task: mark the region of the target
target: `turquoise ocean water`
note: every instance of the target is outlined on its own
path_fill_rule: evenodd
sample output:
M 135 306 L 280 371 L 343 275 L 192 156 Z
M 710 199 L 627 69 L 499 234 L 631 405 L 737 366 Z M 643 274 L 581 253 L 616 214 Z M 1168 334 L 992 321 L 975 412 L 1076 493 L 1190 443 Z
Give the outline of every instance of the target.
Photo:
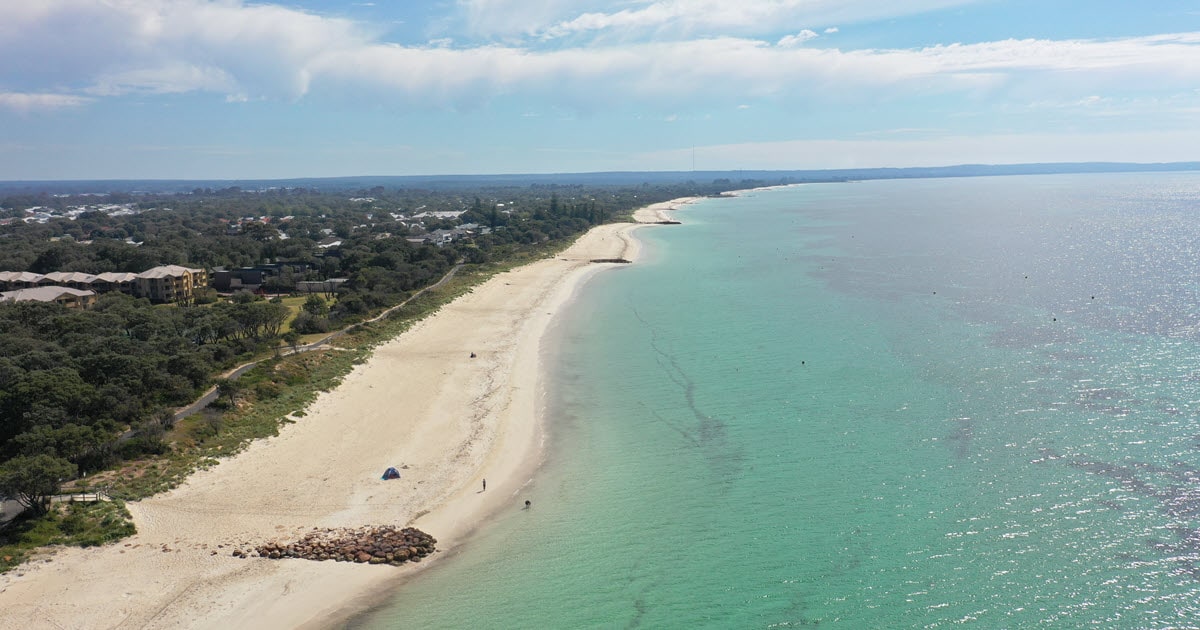
M 357 628 L 673 628 L 1200 627 L 1200 173 L 1039 176 L 814 184 L 704 201 L 679 213 L 685 225 L 642 229 L 645 262 L 596 275 L 556 329 L 550 457 L 527 494 L 534 508 L 507 513 L 458 553 L 404 586 L 389 605 L 350 624 Z

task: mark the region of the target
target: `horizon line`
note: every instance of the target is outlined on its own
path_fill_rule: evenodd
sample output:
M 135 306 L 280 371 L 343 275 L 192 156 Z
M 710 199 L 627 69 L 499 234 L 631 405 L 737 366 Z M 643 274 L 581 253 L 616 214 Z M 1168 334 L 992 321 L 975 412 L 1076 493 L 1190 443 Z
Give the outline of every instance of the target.
M 1156 168 L 1168 170 L 1200 170 L 1200 160 L 1190 161 L 1137 162 L 1101 161 L 986 163 L 963 163 L 940 165 L 908 166 L 886 166 L 810 169 L 743 169 L 681 170 L 622 170 L 600 171 L 508 173 L 481 173 L 320 175 L 314 176 L 267 177 L 128 177 L 0 180 L 0 185 L 101 183 L 106 182 L 286 182 L 308 180 L 394 179 L 451 181 L 489 178 L 494 179 L 519 179 L 648 175 L 684 175 L 688 176 L 748 173 L 765 175 L 776 174 L 784 176 L 791 174 L 819 175 L 823 174 L 834 175 L 843 173 L 941 171 L 960 169 L 1072 168 L 1077 169 L 1137 169 Z

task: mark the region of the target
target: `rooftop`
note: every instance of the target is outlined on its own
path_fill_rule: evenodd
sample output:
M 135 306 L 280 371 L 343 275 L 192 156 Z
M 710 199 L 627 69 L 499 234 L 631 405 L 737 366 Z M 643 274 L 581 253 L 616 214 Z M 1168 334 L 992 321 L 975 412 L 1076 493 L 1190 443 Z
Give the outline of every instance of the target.
M 0 301 L 26 301 L 53 302 L 63 295 L 67 294 L 78 297 L 95 296 L 95 292 L 88 290 L 80 290 L 67 287 L 51 286 L 40 287 L 4 292 L 0 292 Z

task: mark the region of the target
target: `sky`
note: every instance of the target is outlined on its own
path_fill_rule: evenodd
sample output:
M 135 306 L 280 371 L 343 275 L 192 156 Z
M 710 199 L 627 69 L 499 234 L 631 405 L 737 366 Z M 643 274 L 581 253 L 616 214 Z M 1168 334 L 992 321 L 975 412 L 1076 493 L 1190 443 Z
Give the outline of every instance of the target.
M 1165 162 L 1200 160 L 1200 0 L 416 0 L 248 2 L 237 0 L 0 0 L 0 180 L 118 179 L 241 179 L 343 176 L 854 168 L 1081 161 Z

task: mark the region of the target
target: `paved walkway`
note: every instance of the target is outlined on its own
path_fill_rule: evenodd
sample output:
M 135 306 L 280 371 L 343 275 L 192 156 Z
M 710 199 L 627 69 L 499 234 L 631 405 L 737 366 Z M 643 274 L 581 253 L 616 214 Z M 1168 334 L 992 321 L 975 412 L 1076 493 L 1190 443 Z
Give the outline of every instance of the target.
M 6 523 L 14 518 L 23 511 L 23 507 L 17 500 L 4 500 L 0 502 L 0 524 Z

